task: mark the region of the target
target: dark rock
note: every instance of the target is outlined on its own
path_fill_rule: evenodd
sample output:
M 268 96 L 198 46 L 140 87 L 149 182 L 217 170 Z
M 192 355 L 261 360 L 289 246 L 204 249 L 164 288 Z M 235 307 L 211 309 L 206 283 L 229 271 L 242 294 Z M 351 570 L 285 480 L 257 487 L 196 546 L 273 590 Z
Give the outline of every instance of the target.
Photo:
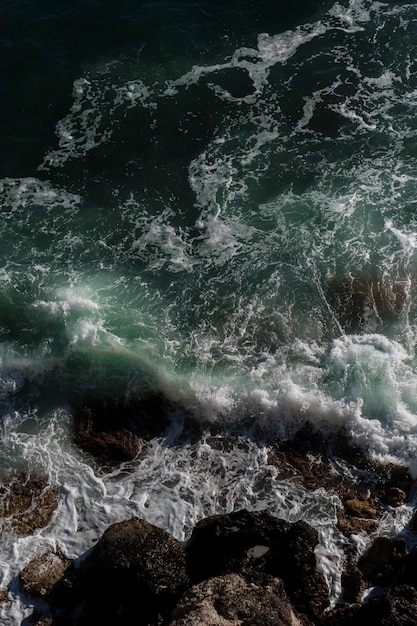
M 162 434 L 169 423 L 171 413 L 176 409 L 163 393 L 154 393 L 141 398 L 137 397 L 118 399 L 108 398 L 81 406 L 74 413 L 74 442 L 81 448 L 96 457 L 109 462 L 119 462 L 133 460 L 141 449 L 142 441 Z
M 380 498 L 387 504 L 392 507 L 397 507 L 402 505 L 406 503 L 407 498 L 407 494 L 404 490 L 397 487 L 388 487 L 384 492 L 380 491 Z
M 374 499 L 378 498 L 387 503 L 397 501 L 401 503 L 405 493 L 407 498 L 413 485 L 413 481 L 407 468 L 403 466 L 383 463 L 370 459 L 362 449 L 352 444 L 347 434 L 343 428 L 326 435 L 320 431 L 311 422 L 306 422 L 295 434 L 290 440 L 282 441 L 272 447 L 269 456 L 268 461 L 277 467 L 280 473 L 291 475 L 299 474 L 307 488 L 314 489 L 319 488 L 334 489 L 342 493 L 349 489 L 367 498 L 370 490 Z M 352 472 L 348 475 L 340 474 L 340 468 L 335 468 L 334 459 L 341 459 L 350 466 Z
M 342 574 L 341 582 L 343 591 L 342 592 L 342 600 L 347 603 L 360 603 L 363 594 L 366 588 L 362 575 L 359 569 L 353 565 L 349 565 Z
M 411 587 L 404 585 L 402 586 L 394 587 L 374 596 L 367 602 L 361 605 L 340 605 L 328 613 L 322 616 L 317 626 L 416 626 L 417 620 L 417 591 Z
M 323 614 L 316 623 L 316 626 L 365 626 L 364 622 L 360 620 L 360 614 L 361 606 L 360 604 L 340 603 L 333 609 Z M 366 626 L 375 626 L 373 621 Z
M 235 626 L 239 624 L 246 624 L 252 626 L 307 626 L 308 622 L 297 617 L 286 595 L 282 582 L 277 579 L 270 578 L 262 584 L 257 584 L 245 580 L 236 574 L 229 574 L 224 576 L 212 578 L 193 587 L 185 594 L 176 607 L 171 617 L 170 626 Z
M 394 507 L 404 504 L 409 499 L 414 483 L 407 467 L 389 463 L 380 463 L 372 461 L 374 472 L 377 478 L 377 482 L 374 491 L 375 496 L 379 498 L 382 502 Z
M 19 576 L 23 591 L 28 595 L 42 598 L 48 595 L 52 590 L 58 581 L 62 578 L 72 561 L 59 552 L 46 552 L 32 559 L 25 568 L 21 571 Z
M 40 477 L 29 474 L 17 474 L 0 484 L 0 517 L 3 518 L 2 523 L 3 528 L 7 525 L 18 534 L 24 536 L 31 534 L 36 529 L 42 528 L 47 525 L 58 503 L 58 495 L 57 490 Z
M 363 623 L 371 624 L 377 626 L 415 626 L 417 622 L 417 591 L 411 587 L 404 585 L 387 590 L 371 598 L 368 603 L 363 605 L 358 615 Z
M 213 516 L 200 521 L 195 527 L 187 548 L 190 577 L 195 582 L 214 576 L 219 576 L 234 572 L 243 576 L 250 580 L 256 580 L 260 574 L 267 574 L 282 579 L 286 590 L 295 608 L 309 616 L 315 616 L 321 613 L 328 604 L 328 589 L 323 576 L 317 569 L 314 548 L 318 542 L 318 536 L 315 530 L 303 522 L 289 523 L 274 517 L 265 511 L 251 512 L 244 510 L 230 514 Z
M 408 525 L 409 530 L 413 532 L 417 532 L 417 509 L 415 509 Z
M 76 607 L 81 607 L 77 624 L 88 623 L 89 616 L 94 616 L 98 623 L 106 624 L 121 623 L 140 609 L 140 619 L 137 624 L 158 624 L 158 614 L 166 615 L 171 612 L 176 602 L 188 585 L 185 552 L 180 543 L 167 532 L 141 519 L 132 518 L 125 521 L 114 524 L 107 529 L 99 541 L 81 563 L 78 569 L 73 569 L 59 581 L 50 597 L 51 603 L 68 614 Z
M 404 539 L 401 537 L 397 538 L 377 537 L 365 554 L 361 556 L 358 562 L 358 566 L 366 580 L 375 585 L 385 586 L 391 583 L 397 575 L 406 552 Z
M 405 555 L 401 562 L 401 566 L 397 569 L 397 579 L 398 583 L 403 584 L 410 585 L 417 589 L 417 546 Z

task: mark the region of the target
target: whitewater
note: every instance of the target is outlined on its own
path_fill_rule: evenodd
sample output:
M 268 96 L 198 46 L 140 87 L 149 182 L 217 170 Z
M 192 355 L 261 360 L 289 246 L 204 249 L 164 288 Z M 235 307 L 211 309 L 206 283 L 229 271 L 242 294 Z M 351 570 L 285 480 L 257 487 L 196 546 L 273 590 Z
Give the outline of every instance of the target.
M 17 625 L 33 610 L 17 592 L 16 574 L 32 557 L 48 548 L 60 548 L 73 559 L 89 549 L 109 524 L 137 514 L 186 541 L 194 524 L 204 516 L 246 508 L 263 509 L 289 521 L 305 520 L 319 531 L 318 561 L 334 600 L 339 595 L 344 539 L 336 527 L 339 498 L 326 490 L 307 491 L 294 478 L 282 480 L 268 460 L 268 445 L 253 436 L 254 428 L 268 441 L 289 438 L 308 420 L 325 434 L 342 427 L 352 441 L 377 460 L 404 464 L 417 476 L 416 246 L 417 151 L 416 4 L 352 0 L 317 4 L 309 17 L 281 31 L 279 19 L 254 37 L 221 37 L 216 46 L 194 56 L 178 42 L 178 54 L 152 60 L 148 43 L 116 55 L 88 58 L 73 85 L 64 114 L 54 121 L 54 140 L 29 176 L 9 175 L 0 180 L 0 336 L 1 476 L 30 468 L 59 489 L 59 504 L 49 525 L 28 537 L 17 537 L 5 522 L 0 538 L 0 587 L 10 587 L 12 602 L 0 605 L 1 624 Z M 105 469 L 73 444 L 71 405 L 73 399 L 153 391 L 157 387 L 182 403 L 204 434 L 196 440 L 183 432 L 184 416 L 178 414 L 168 432 L 144 447 L 135 461 Z M 411 503 L 383 515 L 378 532 L 388 534 L 401 531 L 413 512 Z M 359 292 L 365 307 L 346 313 L 346 292 Z M 178 22 L 186 9 L 178 3 Z M 353 539 L 364 548 L 365 537 Z

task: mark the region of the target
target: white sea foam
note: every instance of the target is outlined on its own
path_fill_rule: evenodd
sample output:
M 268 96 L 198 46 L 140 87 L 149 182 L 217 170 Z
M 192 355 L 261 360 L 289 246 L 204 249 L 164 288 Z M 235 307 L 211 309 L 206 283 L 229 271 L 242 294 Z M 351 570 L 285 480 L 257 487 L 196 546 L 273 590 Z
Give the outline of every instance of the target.
M 401 48 L 390 44 L 390 35 L 402 42 L 411 8 L 358 0 L 336 4 L 317 21 L 283 33 L 260 33 L 252 48 L 244 46 L 206 66 L 183 60 L 177 76 L 166 78 L 149 68 L 146 76 L 118 77 L 118 72 L 92 71 L 74 83 L 73 106 L 56 127 L 57 147 L 48 152 L 40 168 L 45 172 L 85 158 L 87 153 L 111 141 L 134 110 L 150 113 L 148 141 L 158 146 L 162 110 L 190 96 L 180 132 L 192 134 L 192 121 L 201 115 L 192 96 L 193 88 L 211 91 L 213 127 L 180 172 L 182 179 L 177 188 L 161 166 L 162 187 L 153 197 L 140 165 L 128 172 L 133 190 L 118 188 L 113 207 L 92 208 L 82 194 L 76 195 L 34 178 L 0 180 L 4 242 L 20 254 L 20 268 L 6 249 L 0 276 L 7 303 L 26 297 L 30 315 L 16 321 L 22 342 L 12 334 L 2 345 L 0 396 L 4 417 L 2 427 L 3 471 L 23 462 L 37 469 L 60 489 L 60 504 L 49 526 L 25 540 L 4 532 L 0 538 L 0 584 L 5 587 L 34 554 L 59 545 L 71 556 L 79 556 L 113 522 L 137 514 L 185 539 L 196 521 L 207 515 L 241 508 L 266 509 L 288 520 L 304 519 L 319 529 L 318 559 L 334 600 L 339 593 L 344 541 L 334 524 L 340 504 L 334 494 L 307 491 L 295 480 L 281 480 L 277 470 L 268 464 L 267 448 L 254 442 L 243 427 L 256 427 L 270 437 L 288 437 L 308 420 L 324 432 L 343 427 L 352 441 L 380 460 L 404 463 L 417 475 L 416 319 L 414 309 L 416 175 L 407 145 L 415 136 L 414 62 L 407 51 L 401 68 L 393 57 L 385 66 L 376 53 L 373 66 L 362 56 L 358 42 L 365 38 L 386 53 Z M 135 462 L 105 473 L 73 446 L 70 437 L 70 417 L 65 408 L 48 409 L 47 414 L 25 408 L 21 393 L 26 383 L 50 378 L 64 384 L 67 362 L 88 361 L 77 383 L 110 389 L 119 382 L 127 391 L 141 389 L 144 379 L 156 380 L 169 394 L 182 396 L 198 424 L 241 433 L 232 444 L 219 435 L 176 446 L 177 423 L 165 440 L 157 439 L 144 448 Z M 404 285 L 404 305 L 393 320 L 373 319 L 360 334 L 345 335 L 328 285 L 374 272 L 388 291 L 396 284 Z M 400 531 L 411 515 L 411 505 L 385 513 L 378 532 L 390 534 Z M 220 74 L 244 71 L 252 88 L 237 98 L 217 79 Z M 16 626 L 30 610 L 16 594 L 11 605 L 0 605 L 2 623 Z M 349 540 L 363 550 L 367 540 L 358 535 Z M 188 185 L 193 198 L 184 200 L 181 185 Z M 396 17 L 387 31 L 383 16 Z M 16 282 L 21 292 L 7 292 Z M 80 217 L 85 210 L 89 229 Z

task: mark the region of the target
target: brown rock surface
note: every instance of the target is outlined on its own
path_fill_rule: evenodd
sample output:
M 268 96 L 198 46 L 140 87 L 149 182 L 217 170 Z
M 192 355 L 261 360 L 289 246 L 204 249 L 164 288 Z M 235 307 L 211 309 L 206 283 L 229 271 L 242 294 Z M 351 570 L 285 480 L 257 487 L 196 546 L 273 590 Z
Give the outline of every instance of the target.
M 193 587 L 185 594 L 176 607 L 168 626 L 236 626 L 246 624 L 253 626 L 307 626 L 307 620 L 301 621 L 292 608 L 284 590 L 282 581 L 271 578 L 259 585 L 245 580 L 236 574 L 229 574 L 224 576 L 212 578 Z
M 37 597 L 45 597 L 51 592 L 57 582 L 61 579 L 65 572 L 72 562 L 61 553 L 51 552 L 45 552 L 31 560 L 20 573 L 20 581 L 24 592 L 29 595 Z
M 368 458 L 362 450 L 351 444 L 343 429 L 328 436 L 323 433 L 307 421 L 296 433 L 291 440 L 280 442 L 271 447 L 268 462 L 276 467 L 281 478 L 298 476 L 306 488 L 312 490 L 321 488 L 338 493 L 344 507 L 338 514 L 338 527 L 347 536 L 359 533 L 369 533 L 376 530 L 385 505 L 396 507 L 405 503 L 413 485 L 413 481 L 406 467 L 392 464 L 383 464 Z
M 0 515 L 3 527 L 7 524 L 17 533 L 24 536 L 32 533 L 35 529 L 42 528 L 47 525 L 58 503 L 58 491 L 41 478 L 30 474 L 17 474 L 0 484 Z
M 4 589 L 0 589 L 0 603 L 10 602 L 10 598 L 8 590 L 3 588 Z

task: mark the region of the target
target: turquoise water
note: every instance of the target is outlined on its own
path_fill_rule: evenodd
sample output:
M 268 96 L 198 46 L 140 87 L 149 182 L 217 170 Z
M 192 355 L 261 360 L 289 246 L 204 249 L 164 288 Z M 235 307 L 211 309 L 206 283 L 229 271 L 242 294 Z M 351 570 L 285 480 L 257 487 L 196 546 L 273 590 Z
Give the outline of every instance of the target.
M 207 514 L 244 506 L 269 508 L 289 519 L 306 518 L 321 529 L 324 570 L 336 595 L 338 539 L 333 527 L 337 503 L 328 496 L 313 500 L 293 486 L 278 482 L 266 464 L 265 450 L 247 440 L 231 452 L 220 451 L 207 440 L 176 450 L 173 438 L 155 443 L 129 474 L 103 476 L 71 443 L 69 406 L 75 399 L 163 387 L 171 396 L 180 397 L 198 422 L 222 425 L 255 423 L 273 435 L 287 436 L 308 419 L 324 430 L 344 426 L 352 439 L 376 457 L 407 463 L 414 472 L 417 437 L 416 294 L 417 86 L 415 57 L 417 4 L 369 1 L 271 3 L 183 3 L 81 2 L 68 4 L 3 2 L 1 43 L 7 66 L 0 95 L 2 146 L 0 278 L 0 333 L 2 432 L 2 473 L 27 465 L 46 473 L 65 495 L 52 526 L 41 533 L 28 550 L 56 540 L 73 554 L 87 548 L 92 533 L 129 514 L 141 514 L 184 538 L 195 520 Z M 26 560 L 28 547 L 6 537 L 3 548 Z M 22 606 L 6 618 L 17 624 Z M 4 565 L 4 585 L 13 569 Z

